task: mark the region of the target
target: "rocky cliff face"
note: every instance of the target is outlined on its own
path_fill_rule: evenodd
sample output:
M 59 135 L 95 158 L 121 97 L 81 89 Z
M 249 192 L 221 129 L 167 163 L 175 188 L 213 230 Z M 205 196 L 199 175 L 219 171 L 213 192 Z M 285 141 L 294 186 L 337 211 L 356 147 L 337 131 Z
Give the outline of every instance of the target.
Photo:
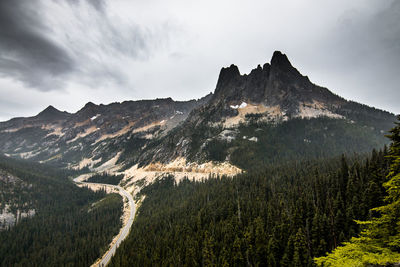
M 327 89 L 311 83 L 307 76 L 303 76 L 297 69 L 293 67 L 286 56 L 280 52 L 275 51 L 271 60 L 271 64 L 267 63 L 254 69 L 247 75 L 241 75 L 238 68 L 234 65 L 221 70 L 214 95 L 212 100 L 215 105 L 223 101 L 226 108 L 238 106 L 242 103 L 250 103 L 253 105 L 262 105 L 266 107 L 277 107 L 281 110 L 283 115 L 290 117 L 301 115 L 303 104 L 308 105 L 319 103 L 318 109 L 325 108 L 334 112 L 334 109 L 347 101 L 335 95 Z

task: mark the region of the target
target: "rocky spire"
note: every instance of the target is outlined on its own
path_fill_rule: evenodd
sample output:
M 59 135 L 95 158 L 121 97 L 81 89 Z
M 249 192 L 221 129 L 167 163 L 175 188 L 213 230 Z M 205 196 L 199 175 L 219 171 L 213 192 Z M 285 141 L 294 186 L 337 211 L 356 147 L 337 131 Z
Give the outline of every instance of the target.
M 273 54 L 271 61 L 271 71 L 274 75 L 276 72 L 285 73 L 285 75 L 293 76 L 302 77 L 301 73 L 294 67 L 293 67 L 288 58 L 286 55 L 279 51 L 275 51 Z
M 279 51 L 275 51 L 273 54 L 271 61 L 271 65 L 273 66 L 277 66 L 288 69 L 293 67 L 288 59 L 286 55 Z
M 218 80 L 215 93 L 218 94 L 220 90 L 228 85 L 233 82 L 237 80 L 237 78 L 241 76 L 239 70 L 237 66 L 232 64 L 230 67 L 224 68 L 221 69 Z

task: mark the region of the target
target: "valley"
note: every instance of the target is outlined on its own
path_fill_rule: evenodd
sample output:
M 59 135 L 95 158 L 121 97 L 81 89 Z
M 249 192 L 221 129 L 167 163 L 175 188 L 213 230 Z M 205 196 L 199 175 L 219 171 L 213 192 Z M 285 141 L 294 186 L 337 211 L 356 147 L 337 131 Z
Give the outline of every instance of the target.
M 84 187 L 80 188 L 73 184 L 69 177 L 74 172 L 59 170 L 47 165 L 12 159 L 5 157 L 0 157 L 0 169 L 2 173 L 8 173 L 8 177 L 13 177 L 12 181 L 21 181 L 22 187 L 0 187 L 0 193 L 2 197 L 1 203 L 7 203 L 17 211 L 26 210 L 35 210 L 33 215 L 25 217 L 19 216 L 18 220 L 0 231 L 0 266 L 58 266 L 63 265 L 86 266 L 90 265 L 105 252 L 114 236 L 118 234 L 121 224 L 123 201 L 119 194 L 108 194 L 102 189 L 95 192 Z
M 127 237 L 132 226 L 136 210 L 135 204 L 131 194 L 124 190 L 122 187 L 108 184 L 96 183 L 80 182 L 82 175 L 74 179 L 74 181 L 78 186 L 82 187 L 89 187 L 92 191 L 97 191 L 102 189 L 107 191 L 109 193 L 114 192 L 119 194 L 124 198 L 123 218 L 122 227 L 118 234 L 113 239 L 108 249 L 104 255 L 93 264 L 93 266 L 106 266 L 109 262 L 119 246 L 123 240 Z

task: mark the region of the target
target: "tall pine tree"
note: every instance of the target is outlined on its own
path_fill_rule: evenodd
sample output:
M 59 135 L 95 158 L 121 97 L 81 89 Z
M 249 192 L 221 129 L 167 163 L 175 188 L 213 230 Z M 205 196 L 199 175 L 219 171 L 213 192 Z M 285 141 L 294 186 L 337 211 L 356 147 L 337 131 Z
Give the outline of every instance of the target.
M 353 237 L 350 242 L 344 243 L 344 245 L 337 248 L 331 253 L 324 257 L 316 258 L 315 261 L 319 266 L 354 266 L 383 265 L 400 262 L 400 116 L 398 116 L 399 122 L 395 122 L 396 126 L 392 129 L 387 137 L 392 141 L 388 155 L 391 163 L 387 182 L 383 184 L 386 189 L 387 195 L 385 199 L 386 205 L 371 210 L 379 215 L 368 221 L 358 221 L 359 224 L 365 227 L 359 237 Z

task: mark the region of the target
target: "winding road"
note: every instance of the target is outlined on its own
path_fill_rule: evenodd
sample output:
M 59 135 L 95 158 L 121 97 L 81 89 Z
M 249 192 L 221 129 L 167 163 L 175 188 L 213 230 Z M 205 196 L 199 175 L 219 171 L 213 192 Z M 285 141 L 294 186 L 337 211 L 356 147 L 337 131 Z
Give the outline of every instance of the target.
M 101 260 L 98 265 L 102 267 L 108 265 L 113 255 L 115 254 L 116 250 L 124 239 L 128 236 L 130 229 L 133 223 L 136 207 L 132 195 L 121 187 L 116 185 L 97 183 L 91 183 L 80 181 L 81 177 L 80 176 L 72 180 L 76 183 L 90 186 L 93 185 L 100 186 L 104 186 L 109 188 L 118 190 L 119 194 L 124 198 L 128 199 L 128 201 L 130 208 L 130 213 L 129 218 L 125 225 L 121 229 L 118 235 L 118 237 L 115 243 L 113 243 L 109 250 L 102 256 Z

